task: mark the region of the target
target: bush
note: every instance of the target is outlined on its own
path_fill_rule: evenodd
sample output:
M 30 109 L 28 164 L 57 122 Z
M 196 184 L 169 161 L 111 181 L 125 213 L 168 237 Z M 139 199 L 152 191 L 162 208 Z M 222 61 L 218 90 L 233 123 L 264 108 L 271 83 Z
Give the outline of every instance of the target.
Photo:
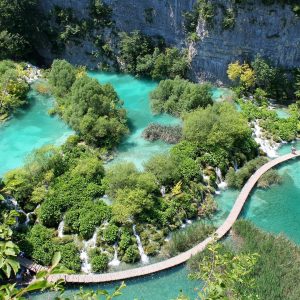
M 140 257 L 137 245 L 132 245 L 127 248 L 123 257 L 122 260 L 123 261 L 127 263 L 133 263 L 137 262 L 140 258 Z
M 182 113 L 191 111 L 196 109 L 200 107 L 205 107 L 213 103 L 212 98 L 211 89 L 210 85 L 206 84 L 195 84 L 177 77 L 174 80 L 168 79 L 160 82 L 157 88 L 150 94 L 151 104 L 152 110 L 156 113 L 169 113 L 173 115 L 180 116 Z
M 110 245 L 115 243 L 118 237 L 119 233 L 119 227 L 113 224 L 109 224 L 103 231 L 103 240 L 109 244 L 111 244 Z
M 92 270 L 94 273 L 98 273 L 106 271 L 108 269 L 108 265 L 109 259 L 107 255 L 103 253 L 98 254 L 92 255 L 91 260 Z
M 78 249 L 77 248 L 73 242 L 69 243 L 67 243 L 63 245 L 58 245 L 57 249 L 61 254 L 61 259 L 60 263 L 66 268 L 78 273 L 80 271 L 81 267 L 81 262 Z
M 258 157 L 248 162 L 241 168 L 237 171 L 235 172 L 233 168 L 230 168 L 226 176 L 226 181 L 229 187 L 230 187 L 238 189 L 242 188 L 243 186 L 246 182 L 255 172 L 257 170 L 263 165 L 268 162 L 268 158 L 264 157 Z

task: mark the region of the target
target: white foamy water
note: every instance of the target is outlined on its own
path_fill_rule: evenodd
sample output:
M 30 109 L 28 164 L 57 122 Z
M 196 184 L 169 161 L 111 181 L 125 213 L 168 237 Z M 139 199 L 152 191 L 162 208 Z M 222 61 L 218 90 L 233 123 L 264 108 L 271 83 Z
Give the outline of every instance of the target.
M 227 187 L 227 183 L 223 180 L 222 173 L 220 169 L 221 168 L 216 167 L 215 170 L 217 177 L 217 184 L 220 190 L 221 189 L 225 189 Z
M 141 240 L 139 236 L 136 231 L 136 225 L 133 225 L 133 232 L 135 237 L 136 237 L 138 248 L 142 263 L 144 264 L 149 263 L 149 258 L 145 253 L 142 245 Z
M 80 254 L 80 258 L 82 261 L 81 268 L 82 272 L 87 273 L 87 274 L 92 272 L 92 268 L 90 263 L 89 262 L 88 251 L 96 247 L 96 243 L 97 239 L 98 228 L 97 228 L 94 233 L 91 239 L 87 240 L 88 241 L 83 241 L 83 247 Z
M 108 265 L 111 266 L 119 266 L 120 264 L 120 260 L 118 259 L 117 244 L 116 242 L 113 246 L 114 248 L 114 256 L 112 261 L 110 261 Z
M 266 153 L 269 158 L 274 158 L 278 157 L 277 150 L 279 148 L 279 144 L 278 144 L 262 137 L 262 132 L 261 128 L 258 123 L 258 121 L 254 121 L 256 122 L 253 122 L 254 126 L 254 130 L 253 131 L 255 141 L 259 144 L 261 149 Z
M 64 220 L 62 220 L 59 224 L 57 232 L 58 232 L 58 237 L 63 238 L 64 236 L 63 232 L 64 228 Z

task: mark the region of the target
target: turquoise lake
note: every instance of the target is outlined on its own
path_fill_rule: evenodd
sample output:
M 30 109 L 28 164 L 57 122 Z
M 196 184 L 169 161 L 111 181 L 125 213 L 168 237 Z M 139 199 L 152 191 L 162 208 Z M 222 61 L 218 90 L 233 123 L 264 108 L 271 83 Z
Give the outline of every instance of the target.
M 21 166 L 24 162 L 25 157 L 33 150 L 47 144 L 61 144 L 73 132 L 58 118 L 49 116 L 47 112 L 49 108 L 53 106 L 53 99 L 43 96 L 31 91 L 29 95 L 30 108 L 20 112 L 11 120 L 0 126 L 0 176 L 10 169 Z M 155 116 L 151 115 L 149 100 L 149 93 L 156 87 L 157 83 L 152 81 L 137 79 L 129 75 L 123 75 L 93 72 L 89 72 L 89 76 L 94 77 L 102 83 L 111 83 L 115 88 L 120 98 L 124 101 L 124 105 L 127 110 L 131 129 L 131 133 L 118 148 L 118 155 L 112 163 L 120 161 L 132 161 L 141 169 L 144 162 L 155 153 L 160 153 L 168 150 L 170 146 L 161 142 L 150 143 L 141 138 L 142 131 L 152 122 L 164 124 L 179 124 L 180 120 L 169 115 Z M 300 160 L 284 164 L 278 168 L 283 179 L 283 183 L 265 190 L 255 189 L 249 199 L 243 212 L 242 217 L 252 220 L 257 226 L 268 231 L 276 233 L 282 232 L 295 242 L 300 244 L 300 223 L 299 219 L 300 207 Z M 194 289 L 200 284 L 187 279 L 188 270 L 183 266 L 165 272 L 142 278 L 127 281 L 127 287 L 124 291 L 124 295 L 118 299 L 124 300 L 131 299 L 160 300 L 175 299 L 181 289 L 194 300 L 196 294 Z M 216 197 L 220 210 L 214 220 L 218 225 L 226 218 L 238 194 L 238 191 L 226 190 L 220 195 Z M 213 89 L 214 100 L 218 101 L 220 97 L 227 98 L 226 93 L 221 89 Z M 30 299 L 54 299 L 54 293 L 44 293 L 38 296 L 30 296 Z M 103 288 L 111 290 L 117 285 L 114 283 L 105 285 L 93 285 L 85 287 L 94 289 Z M 280 155 L 290 151 L 290 145 L 285 145 L 279 151 Z M 68 293 L 73 293 L 78 287 L 68 287 Z M 300 150 L 300 142 L 296 145 Z
M 63 143 L 70 134 L 74 133 L 66 124 L 57 117 L 51 117 L 48 115 L 48 111 L 53 105 L 53 100 L 48 96 L 42 96 L 32 89 L 28 95 L 28 100 L 30 104 L 28 108 L 21 110 L 10 120 L 0 125 L 0 177 L 6 172 L 22 165 L 26 156 L 30 154 L 35 149 L 37 149 L 44 145 L 51 144 L 59 145 Z

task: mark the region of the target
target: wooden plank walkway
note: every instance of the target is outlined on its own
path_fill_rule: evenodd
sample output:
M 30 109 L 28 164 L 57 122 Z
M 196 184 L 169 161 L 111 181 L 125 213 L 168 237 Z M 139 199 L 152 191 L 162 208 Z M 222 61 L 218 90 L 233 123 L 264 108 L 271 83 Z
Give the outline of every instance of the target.
M 151 274 L 177 266 L 187 261 L 192 256 L 204 250 L 207 245 L 213 239 L 209 237 L 194 247 L 187 251 L 169 259 L 153 264 L 137 268 L 121 271 L 111 273 L 95 274 L 76 274 L 72 275 L 62 274 L 57 274 L 49 276 L 48 281 L 55 281 L 59 279 L 63 279 L 67 282 L 72 283 L 101 283 L 122 280 Z M 289 154 L 282 156 L 270 161 L 257 170 L 249 179 L 242 189 L 227 218 L 221 226 L 216 230 L 216 234 L 219 239 L 225 236 L 229 231 L 238 217 L 250 193 L 261 176 L 270 169 L 275 166 L 289 160 L 300 156 L 300 151 L 297 151 L 296 154 Z M 30 263 L 25 266 L 31 269 Z M 38 266 L 33 263 L 33 267 Z M 19 262 L 23 265 L 22 261 Z

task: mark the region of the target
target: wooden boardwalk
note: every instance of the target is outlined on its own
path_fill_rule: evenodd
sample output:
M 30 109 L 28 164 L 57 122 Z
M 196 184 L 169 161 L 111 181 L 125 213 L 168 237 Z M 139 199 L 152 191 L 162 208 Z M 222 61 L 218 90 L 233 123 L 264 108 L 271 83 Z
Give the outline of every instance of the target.
M 213 239 L 209 237 L 194 247 L 187 251 L 169 259 L 154 264 L 132 269 L 110 273 L 96 274 L 78 274 L 74 275 L 60 274 L 51 275 L 48 279 L 50 281 L 55 281 L 59 279 L 63 279 L 67 282 L 72 283 L 101 283 L 122 280 L 151 274 L 177 266 L 187 261 L 192 256 L 204 250 L 207 245 Z M 223 224 L 216 230 L 216 234 L 219 239 L 225 236 L 229 231 L 238 217 L 250 193 L 261 176 L 270 169 L 275 166 L 289 160 L 300 156 L 300 151 L 297 151 L 296 154 L 289 154 L 282 156 L 270 161 L 257 170 L 249 179 L 242 189 L 227 218 Z M 30 264 L 25 265 L 31 270 Z M 36 269 L 37 264 L 33 264 Z M 23 264 L 21 260 L 21 264 Z

